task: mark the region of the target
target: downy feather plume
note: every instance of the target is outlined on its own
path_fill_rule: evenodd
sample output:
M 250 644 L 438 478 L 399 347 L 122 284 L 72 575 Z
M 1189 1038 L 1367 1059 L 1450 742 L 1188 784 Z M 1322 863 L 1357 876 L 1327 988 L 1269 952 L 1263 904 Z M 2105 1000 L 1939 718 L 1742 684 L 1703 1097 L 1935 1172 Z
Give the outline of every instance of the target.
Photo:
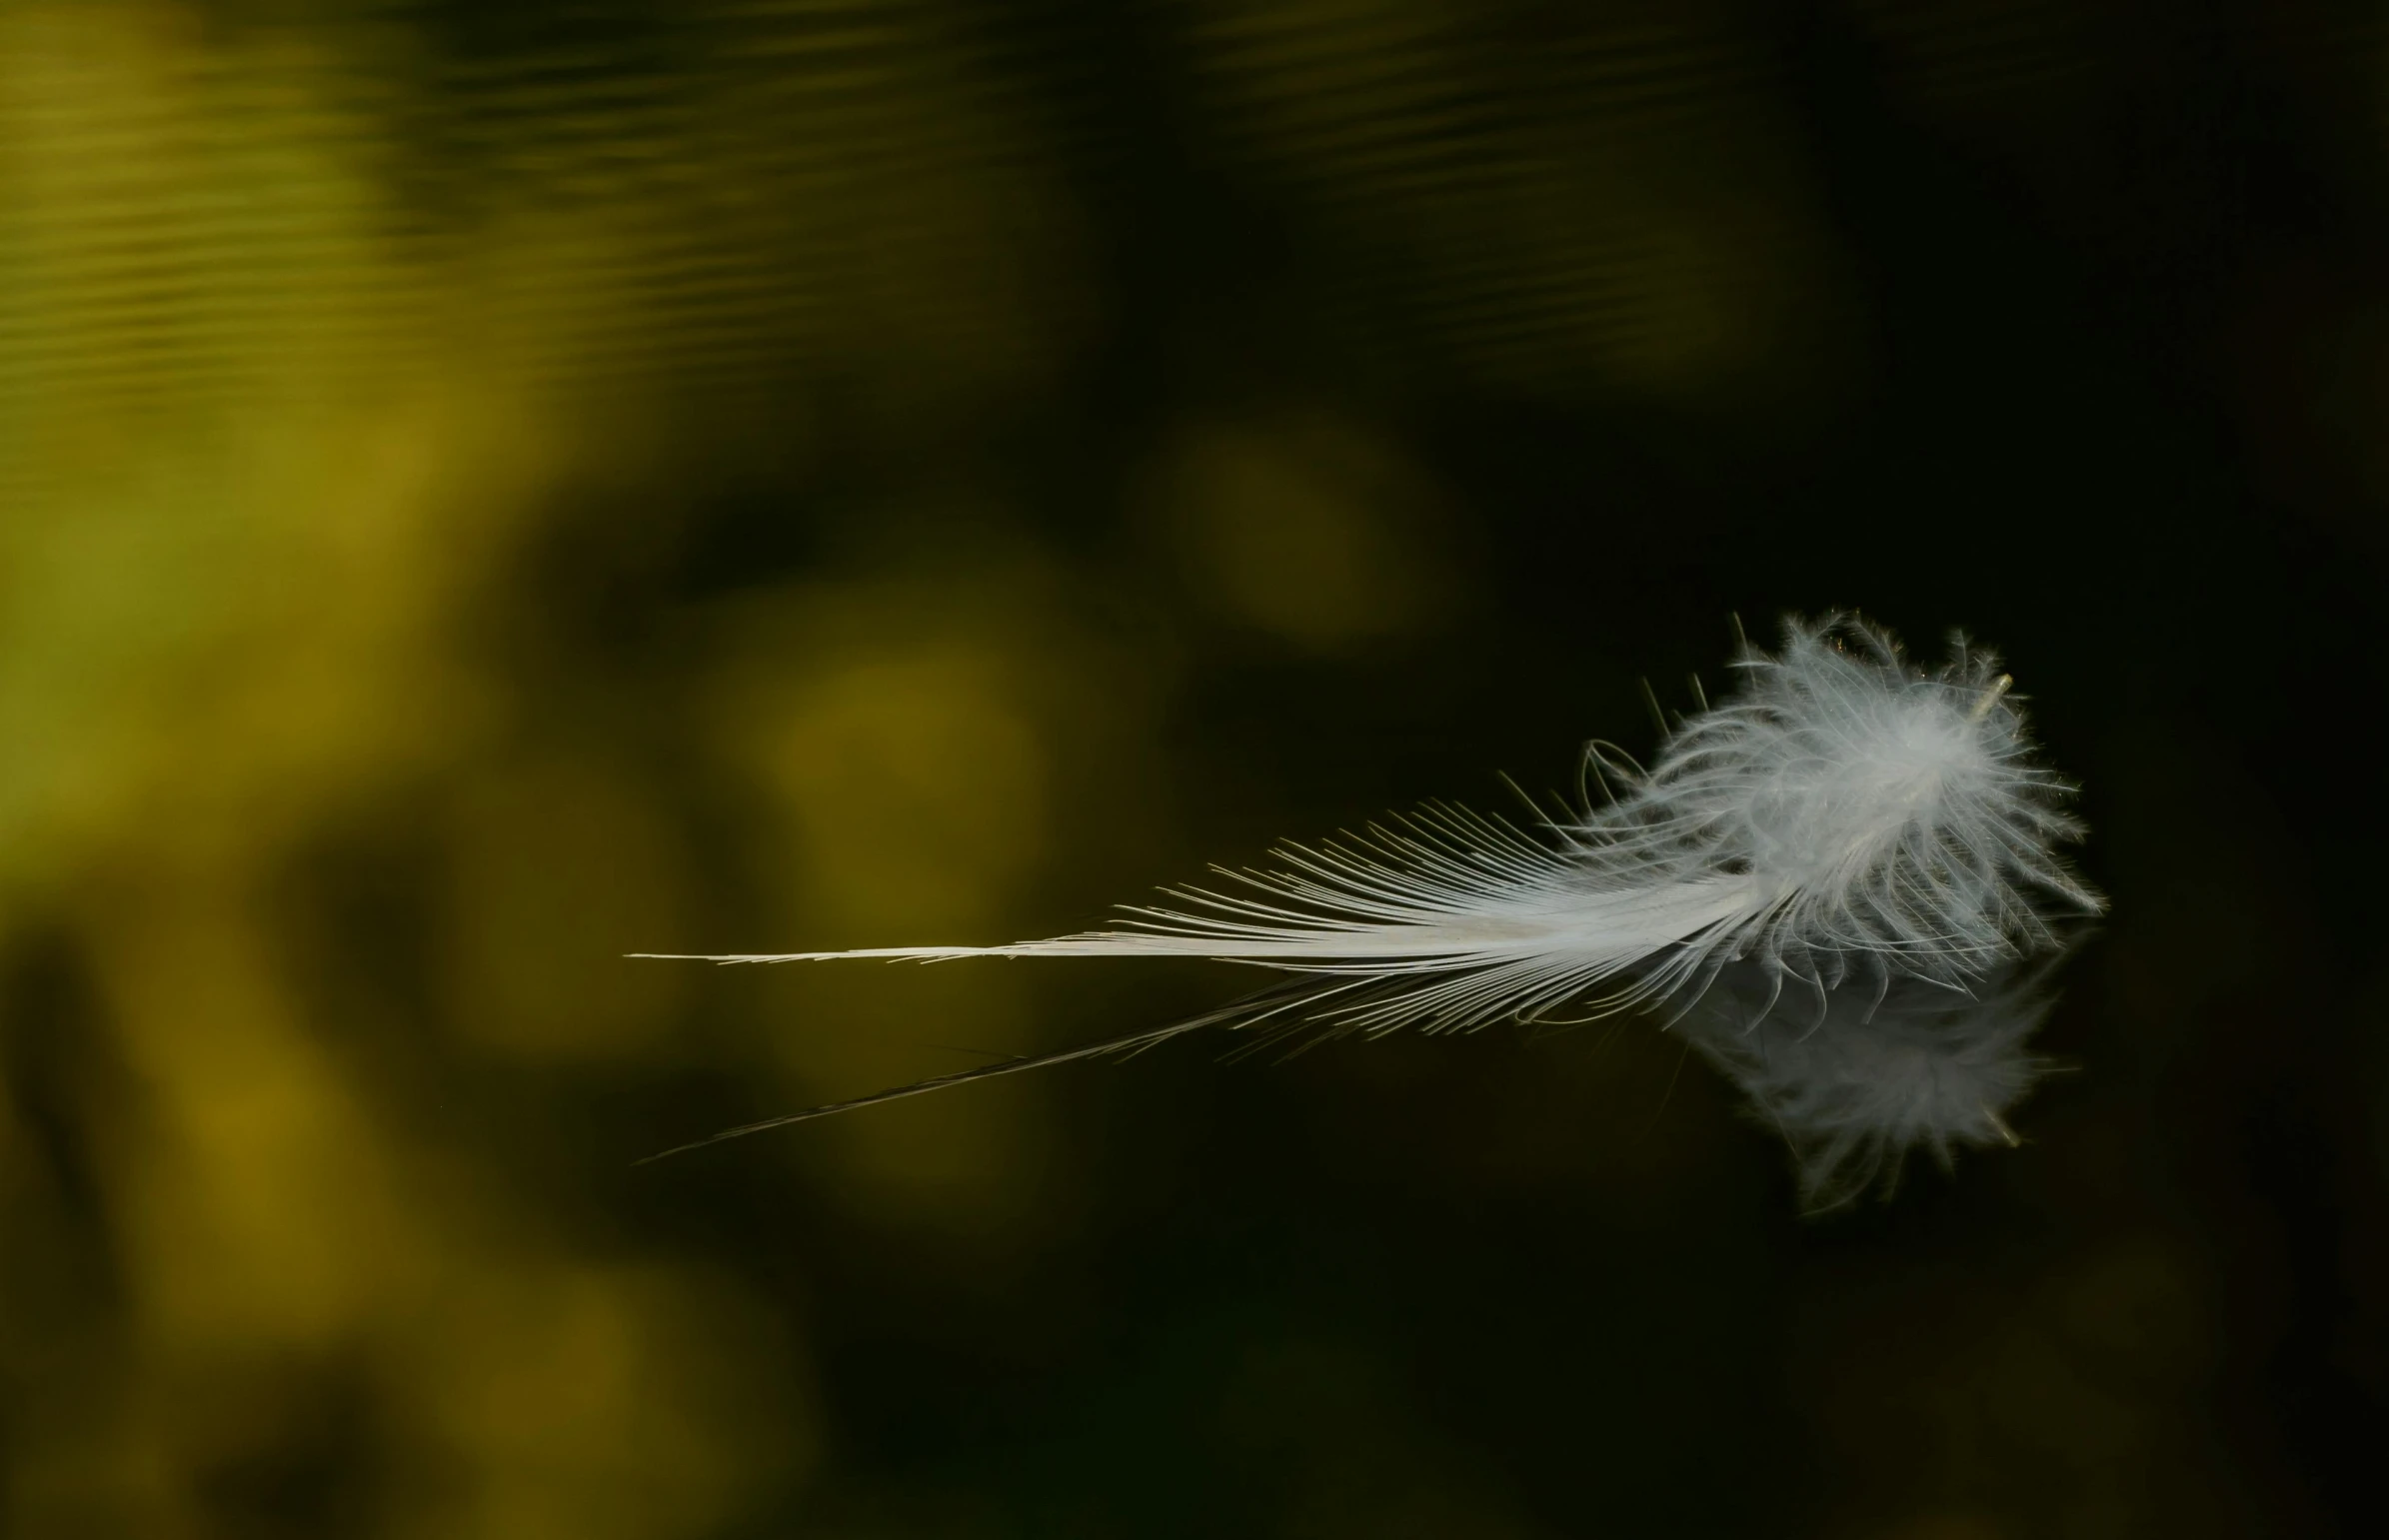
M 719 962 L 1176 954 L 1254 964 L 1296 975 L 1287 983 L 1198 1018 L 1057 1054 L 1008 1060 L 727 1131 L 701 1143 L 1017 1069 L 1139 1049 L 1208 1025 L 1377 1036 L 1403 1028 L 1452 1032 L 1569 1007 L 1599 1013 L 1657 1004 L 1787 1133 L 1819 1193 L 1858 1167 L 1870 1174 L 1911 1146 L 1977 1142 L 2034 1076 L 2019 1047 L 2036 1016 L 2006 986 L 2026 959 L 2057 949 L 2060 924 L 2102 906 L 2055 852 L 2081 830 L 2060 806 L 2071 787 L 2040 766 L 1997 660 L 1958 639 L 1950 663 L 1929 674 L 1908 663 L 1888 635 L 1848 616 L 1788 622 L 1780 652 L 1741 651 L 1737 692 L 1677 726 L 1646 772 L 1599 744 L 1587 756 L 1611 799 L 1531 835 L 1502 820 L 1441 803 L 1317 846 L 1284 845 L 1274 871 L 1220 871 L 1235 887 L 1166 889 L 1167 905 L 1131 907 L 1113 928 L 998 946 L 933 945 L 711 957 Z M 1784 1009 L 1787 988 L 1815 1008 Z

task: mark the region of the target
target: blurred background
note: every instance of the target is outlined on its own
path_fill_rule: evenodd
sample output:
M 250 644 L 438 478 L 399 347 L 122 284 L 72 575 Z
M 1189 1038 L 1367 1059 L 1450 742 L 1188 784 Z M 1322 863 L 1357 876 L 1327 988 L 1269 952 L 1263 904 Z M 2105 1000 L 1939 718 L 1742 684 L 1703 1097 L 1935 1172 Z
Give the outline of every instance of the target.
M 2389 1100 L 2378 614 L 2389 550 L 2389 11 L 2339 0 L 0 0 L 0 1532 L 31 1537 L 1489 1537 L 1807 1535 L 1886 1540 L 2376 1534 L 2389 1429 Z M 2069 1065 L 2019 1111 L 2023 1148 L 1913 1166 L 1891 1199 L 1803 1219 L 1783 1146 L 1655 1024 L 1330 1045 L 1287 1062 L 1220 1062 L 1215 1041 L 1004 1080 L 636 1166 L 638 1157 L 749 1118 L 1165 1021 L 1240 993 L 1247 973 L 1158 962 L 718 970 L 621 954 L 1013 939 L 1077 929 L 1164 884 L 1434 795 L 1514 810 L 1507 788 L 1570 788 L 1584 739 L 1653 746 L 1642 681 L 1672 710 L 1724 681 L 1733 628 L 1856 605 L 1935 658 L 1953 627 L 2001 647 L 2094 831 L 2081 863 L 2115 898 L 2041 1041 Z

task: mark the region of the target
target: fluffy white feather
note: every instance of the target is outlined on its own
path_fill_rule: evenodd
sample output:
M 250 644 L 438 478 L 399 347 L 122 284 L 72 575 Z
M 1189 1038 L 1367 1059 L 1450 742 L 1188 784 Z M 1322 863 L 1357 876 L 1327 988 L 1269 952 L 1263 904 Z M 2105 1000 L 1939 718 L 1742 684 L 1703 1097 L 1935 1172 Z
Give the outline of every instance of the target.
M 1596 1012 L 1667 999 L 1689 1008 L 1728 970 L 1745 1018 L 1763 1022 L 1788 979 L 1826 996 L 1828 1026 L 1847 1013 L 1840 989 L 1858 978 L 1869 1002 L 1911 982 L 1946 1000 L 2055 941 L 2054 920 L 2097 911 L 2101 900 L 2061 863 L 2055 848 L 2080 832 L 2059 805 L 2070 788 L 2038 764 L 1996 660 L 1963 644 L 1939 672 L 1916 670 L 1885 634 L 1849 617 L 1789 623 L 1779 654 L 1743 650 L 1735 695 L 1679 725 L 1646 773 L 1598 746 L 1589 753 L 1613 799 L 1535 838 L 1498 819 L 1439 804 L 1334 843 L 1281 848 L 1279 870 L 1224 872 L 1242 891 L 1170 890 L 1173 905 L 1133 908 L 1116 928 L 998 946 L 935 945 L 712 957 L 723 962 L 995 956 L 1193 955 L 1283 969 L 1305 980 L 1206 1017 L 1060 1055 L 997 1064 L 802 1114 L 800 1118 L 1040 1063 L 1134 1049 L 1200 1026 L 1309 1023 L 1326 1032 L 1465 1029 L 1587 1001 Z M 1861 1037 L 1837 1031 L 1768 1062 L 1861 1063 Z M 1787 1124 L 1819 1100 L 1769 1071 L 1752 1089 Z M 1884 1105 L 1914 1106 L 1917 1097 L 1888 1091 Z M 1914 1014 L 1901 1004 L 1880 1031 Z

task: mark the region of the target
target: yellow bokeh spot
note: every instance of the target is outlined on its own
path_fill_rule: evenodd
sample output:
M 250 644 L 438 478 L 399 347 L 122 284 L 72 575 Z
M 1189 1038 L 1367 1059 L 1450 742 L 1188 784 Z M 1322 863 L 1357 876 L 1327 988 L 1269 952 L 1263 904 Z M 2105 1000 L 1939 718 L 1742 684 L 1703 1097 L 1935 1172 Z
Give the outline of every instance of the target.
M 501 760 L 461 782 L 449 810 L 446 982 L 452 1020 L 481 1042 L 509 1052 L 549 1058 L 598 1059 L 660 1048 L 691 978 L 687 970 L 628 960 L 626 953 L 675 950 L 690 941 L 684 917 L 684 856 L 674 830 L 660 823 L 654 797 L 592 756 L 556 755 L 529 761 Z
M 1013 699 L 1001 663 L 966 647 L 863 660 L 797 686 L 773 721 L 758 724 L 756 769 L 769 778 L 793 825 L 796 855 L 818 905 L 857 930 L 928 927 L 952 934 L 981 925 L 1009 887 L 1029 870 L 1047 843 L 1046 764 L 1038 736 Z
M 1311 650 L 1329 652 L 1424 626 L 1450 598 L 1449 568 L 1435 548 L 1436 502 L 1423 475 L 1359 426 L 1316 413 L 1297 413 L 1278 419 L 1194 425 L 1156 469 L 1154 493 L 1192 572 L 1207 585 L 1207 597 L 1236 620 Z

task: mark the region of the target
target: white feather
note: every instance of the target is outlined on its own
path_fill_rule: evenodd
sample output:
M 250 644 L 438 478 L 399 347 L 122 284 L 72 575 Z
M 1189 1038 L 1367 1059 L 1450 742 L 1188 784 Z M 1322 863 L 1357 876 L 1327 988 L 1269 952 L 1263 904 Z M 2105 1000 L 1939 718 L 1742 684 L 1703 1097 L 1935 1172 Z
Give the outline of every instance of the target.
M 1859 965 L 1956 984 L 2051 941 L 2050 912 L 2095 912 L 2101 901 L 2060 863 L 2053 847 L 2079 830 L 2055 805 L 2069 787 L 2033 763 L 2021 719 L 1992 658 L 1966 650 L 1935 676 L 1913 670 L 1881 632 L 1838 617 L 1813 627 L 1792 623 L 1781 655 L 1743 654 L 1741 693 L 1680 726 L 1645 775 L 1596 747 L 1600 769 L 1626 782 L 1625 794 L 1536 842 L 1500 820 L 1438 805 L 1341 843 L 1281 848 L 1281 871 L 1225 872 L 1253 893 L 1171 890 L 1183 907 L 1134 907 L 1121 927 L 997 946 L 925 945 L 711 957 L 723 962 L 1082 955 L 1190 955 L 1413 983 L 1396 998 L 1362 1006 L 1357 1025 L 1466 1027 L 1569 997 L 1632 973 L 1611 1001 L 1634 1001 L 1705 980 L 1724 962 L 1753 956 L 1773 972 L 1837 983 Z
M 1280 848 L 1281 870 L 1227 872 L 1245 891 L 1171 890 L 1174 906 L 1133 908 L 1116 928 L 997 946 L 931 945 L 713 957 L 723 962 L 996 956 L 1194 955 L 1307 974 L 1310 982 L 1204 1018 L 1059 1056 L 1134 1049 L 1201 1025 L 1311 1020 L 1327 1031 L 1459 1030 L 1585 1001 L 1596 1011 L 1673 998 L 1687 1008 L 1730 966 L 1737 1000 L 1755 986 L 1770 1001 L 1793 979 L 1828 996 L 1860 974 L 1869 999 L 1910 980 L 1945 998 L 2056 942 L 2052 922 L 2102 904 L 2055 853 L 2080 828 L 2058 805 L 2071 788 L 2036 764 L 2021 716 L 1994 659 L 1963 644 L 1936 674 L 1914 669 L 1885 634 L 1849 617 L 1789 623 L 1778 655 L 1744 649 L 1737 693 L 1679 726 L 1645 773 L 1597 745 L 1589 754 L 1614 799 L 1534 839 L 1501 820 L 1438 804 L 1338 843 Z M 870 1097 L 868 1101 L 1055 1060 L 1015 1060 Z M 1758 1098 L 1787 1120 L 1809 1103 L 1770 1080 Z

